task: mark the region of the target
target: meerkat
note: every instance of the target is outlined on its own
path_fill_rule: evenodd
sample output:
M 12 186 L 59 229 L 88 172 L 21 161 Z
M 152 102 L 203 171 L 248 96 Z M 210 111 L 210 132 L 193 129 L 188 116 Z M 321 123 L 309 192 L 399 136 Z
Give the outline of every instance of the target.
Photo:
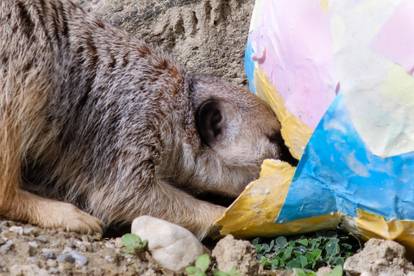
M 201 192 L 213 192 L 236 197 L 249 182 L 258 176 L 260 165 L 265 158 L 280 158 L 282 153 L 279 122 L 268 106 L 248 91 L 211 76 L 191 74 L 164 53 L 87 13 L 71 0 L 0 0 L 0 215 L 7 219 L 23 221 L 45 227 L 61 227 L 70 231 L 87 232 L 102 231 L 102 227 L 118 223 L 130 222 L 137 216 L 148 215 L 164 219 L 187 228 L 201 239 L 208 234 L 213 223 L 224 211 L 223 207 L 200 200 L 194 196 Z

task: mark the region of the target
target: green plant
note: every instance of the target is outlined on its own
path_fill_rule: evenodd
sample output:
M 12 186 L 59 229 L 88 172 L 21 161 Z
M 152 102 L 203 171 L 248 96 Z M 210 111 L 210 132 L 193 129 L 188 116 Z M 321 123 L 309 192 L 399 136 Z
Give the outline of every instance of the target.
M 196 259 L 194 266 L 188 266 L 185 270 L 187 275 L 190 276 L 205 276 L 207 275 L 207 271 L 210 266 L 211 262 L 210 256 L 207 254 L 203 254 Z M 234 268 L 227 272 L 224 272 L 219 270 L 215 270 L 213 273 L 214 276 L 240 276 L 240 272 L 239 274 Z
M 144 251 L 147 249 L 148 243 L 146 240 L 142 240 L 138 235 L 132 234 L 124 234 L 121 239 L 123 248 L 126 253 L 131 254 L 136 254 L 140 252 Z
M 342 266 L 346 258 L 352 255 L 359 247 L 352 236 L 345 235 L 341 235 L 335 232 L 321 232 L 308 236 L 293 237 L 289 239 L 283 236 L 278 237 L 270 240 L 263 240 L 259 238 L 254 239 L 252 242 L 256 249 L 259 261 L 263 265 L 264 269 L 273 269 L 296 268 L 311 270 L 315 270 L 323 266 Z M 305 273 L 311 273 L 304 270 L 301 275 L 313 275 Z
M 206 272 L 210 265 L 211 261 L 211 260 L 208 254 L 203 254 L 197 258 L 194 266 L 190 266 L 185 269 L 187 270 L 185 270 L 188 276 L 205 276 L 206 274 Z

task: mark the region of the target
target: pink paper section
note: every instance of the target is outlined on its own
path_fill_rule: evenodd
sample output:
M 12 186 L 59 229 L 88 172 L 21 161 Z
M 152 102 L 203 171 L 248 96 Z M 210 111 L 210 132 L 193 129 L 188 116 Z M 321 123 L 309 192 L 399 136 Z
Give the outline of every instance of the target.
M 374 39 L 372 45 L 373 49 L 378 53 L 389 59 L 395 63 L 401 65 L 409 74 L 413 75 L 414 67 L 414 15 L 412 12 L 414 9 L 414 1 L 410 0 L 405 0 L 396 8 L 393 14 L 390 18 L 384 25 Z
M 329 25 L 329 14 L 324 11 L 317 0 L 282 0 L 278 1 L 266 1 L 258 19 L 260 21 L 252 31 L 250 37 L 255 54 L 255 59 L 284 98 L 288 110 L 301 119 L 305 124 L 314 129 L 335 97 L 335 88 L 339 84 L 332 79 L 333 70 L 332 61 L 332 45 Z

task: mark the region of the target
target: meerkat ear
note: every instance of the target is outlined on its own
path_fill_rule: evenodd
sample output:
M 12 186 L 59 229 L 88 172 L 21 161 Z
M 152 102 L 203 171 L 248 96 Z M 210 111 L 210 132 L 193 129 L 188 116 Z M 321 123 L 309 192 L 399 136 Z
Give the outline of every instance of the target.
M 224 123 L 224 119 L 222 114 L 220 110 L 220 105 L 217 100 L 207 100 L 201 104 L 197 111 L 196 116 L 196 126 L 201 139 L 205 144 L 210 145 L 214 143 L 219 137 L 223 130 Z

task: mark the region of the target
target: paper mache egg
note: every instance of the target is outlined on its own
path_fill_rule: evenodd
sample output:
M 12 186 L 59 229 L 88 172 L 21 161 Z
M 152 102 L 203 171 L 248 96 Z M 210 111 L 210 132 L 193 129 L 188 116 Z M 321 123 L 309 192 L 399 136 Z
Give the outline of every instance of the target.
M 217 222 L 223 234 L 231 233 L 237 236 L 246 237 L 301 233 L 336 227 L 341 224 L 349 230 L 366 238 L 377 237 L 396 240 L 414 249 L 414 23 L 414 0 L 256 0 L 251 23 L 245 58 L 245 67 L 251 91 L 266 100 L 276 113 L 282 124 L 282 135 L 293 156 L 301 160 L 296 168 L 284 162 L 267 159 L 263 164 L 260 178 L 249 184 L 243 193 L 227 210 L 226 214 Z

